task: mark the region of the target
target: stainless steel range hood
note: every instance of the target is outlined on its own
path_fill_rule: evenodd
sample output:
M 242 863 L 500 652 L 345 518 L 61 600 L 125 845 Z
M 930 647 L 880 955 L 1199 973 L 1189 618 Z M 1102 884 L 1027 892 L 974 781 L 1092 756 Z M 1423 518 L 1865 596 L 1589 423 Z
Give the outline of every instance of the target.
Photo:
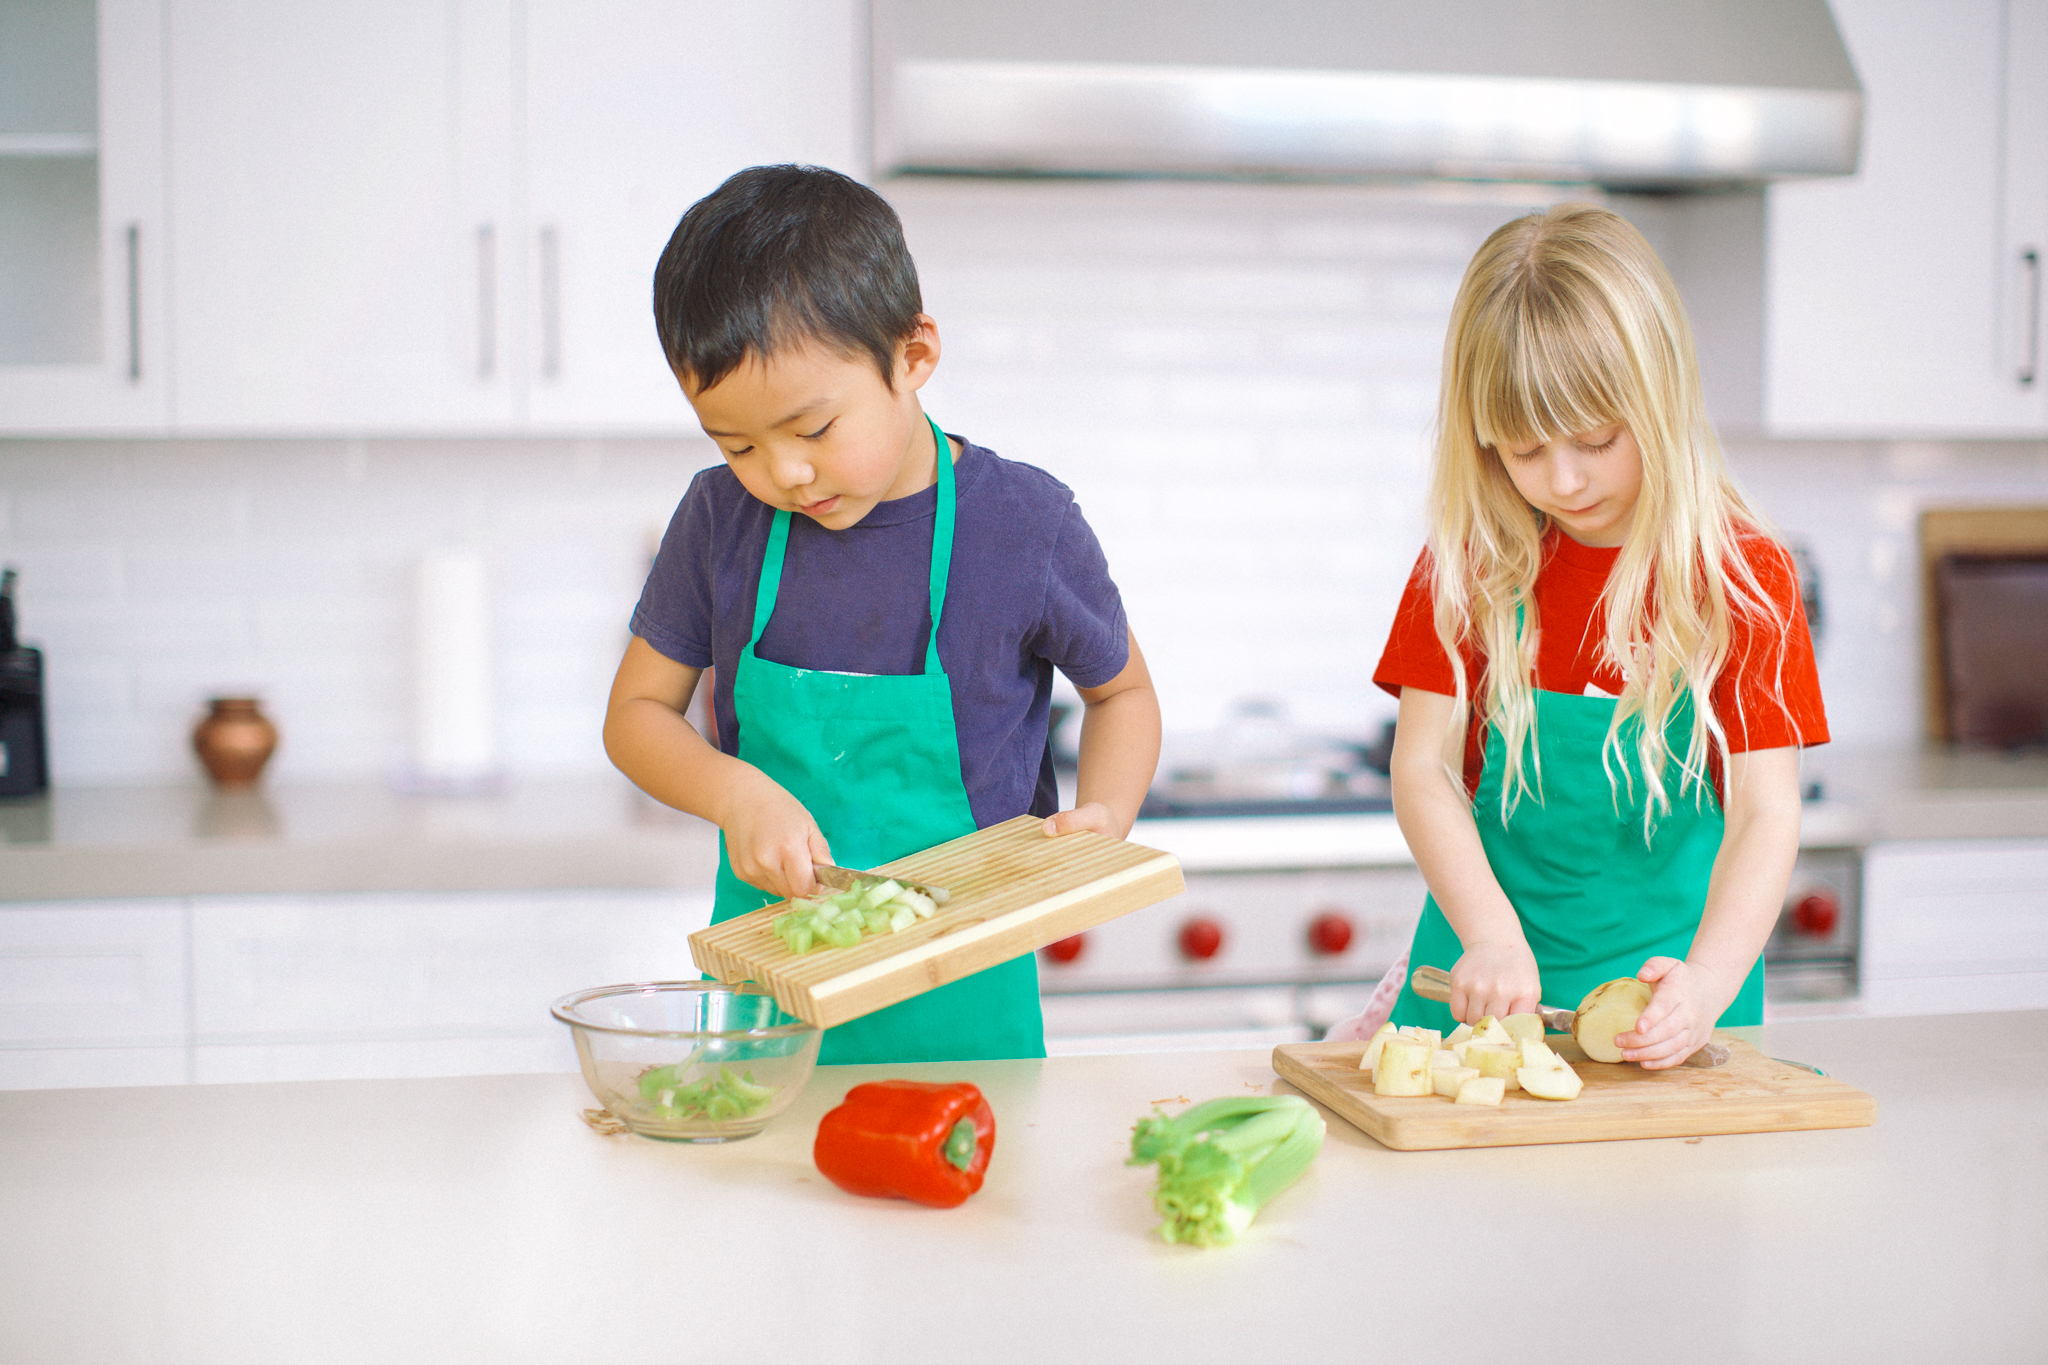
M 1163 0 L 875 0 L 876 171 L 1017 175 L 1492 179 L 1591 182 L 1617 189 L 1699 189 L 1854 171 L 1863 107 L 1859 83 L 1823 0 Z

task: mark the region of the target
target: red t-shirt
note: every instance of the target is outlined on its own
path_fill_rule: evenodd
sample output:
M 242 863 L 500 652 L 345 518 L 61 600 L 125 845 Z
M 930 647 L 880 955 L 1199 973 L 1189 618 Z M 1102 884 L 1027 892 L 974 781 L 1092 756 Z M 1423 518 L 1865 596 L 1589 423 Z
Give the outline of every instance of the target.
M 1827 743 L 1828 734 L 1809 632 L 1790 555 L 1772 540 L 1750 535 L 1740 545 L 1762 587 L 1789 616 L 1791 626 L 1783 657 L 1783 706 L 1774 692 L 1778 647 L 1775 635 L 1738 615 L 1733 624 L 1729 658 L 1710 695 L 1715 712 L 1726 732 L 1730 753 Z M 1540 690 L 1584 695 L 1589 684 L 1617 696 L 1625 683 L 1618 670 L 1603 663 L 1600 647 L 1604 624 L 1594 616 L 1600 595 L 1621 549 L 1583 546 L 1553 527 L 1544 538 L 1545 561 L 1533 588 L 1538 622 L 1536 685 Z M 1435 633 L 1430 589 L 1431 557 L 1426 548 L 1416 562 L 1374 677 L 1375 684 L 1398 697 L 1403 686 L 1455 696 L 1455 675 Z M 1469 791 L 1476 792 L 1484 760 L 1485 720 L 1476 707 L 1467 735 L 1465 775 Z M 1483 698 L 1486 684 L 1483 658 L 1469 649 L 1466 664 L 1470 697 Z

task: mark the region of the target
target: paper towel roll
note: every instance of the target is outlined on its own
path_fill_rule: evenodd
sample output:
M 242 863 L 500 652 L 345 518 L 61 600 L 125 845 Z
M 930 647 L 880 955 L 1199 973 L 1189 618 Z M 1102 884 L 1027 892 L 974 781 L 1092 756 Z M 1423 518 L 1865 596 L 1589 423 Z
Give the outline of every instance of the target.
M 496 775 L 494 695 L 488 572 L 483 554 L 472 550 L 446 550 L 428 554 L 420 561 L 417 586 L 415 767 L 418 778 L 428 783 L 460 786 L 485 782 Z

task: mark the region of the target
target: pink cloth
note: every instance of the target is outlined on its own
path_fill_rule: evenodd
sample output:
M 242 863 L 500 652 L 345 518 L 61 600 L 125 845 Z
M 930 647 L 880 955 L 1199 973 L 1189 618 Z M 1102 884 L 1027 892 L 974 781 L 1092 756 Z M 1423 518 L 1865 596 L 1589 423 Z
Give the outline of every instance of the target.
M 1324 1041 L 1368 1041 L 1389 1019 L 1397 999 L 1407 980 L 1409 955 L 1405 952 L 1390 968 L 1376 987 L 1365 1008 L 1360 1014 L 1340 1022 L 1330 1028 L 1324 1036 Z

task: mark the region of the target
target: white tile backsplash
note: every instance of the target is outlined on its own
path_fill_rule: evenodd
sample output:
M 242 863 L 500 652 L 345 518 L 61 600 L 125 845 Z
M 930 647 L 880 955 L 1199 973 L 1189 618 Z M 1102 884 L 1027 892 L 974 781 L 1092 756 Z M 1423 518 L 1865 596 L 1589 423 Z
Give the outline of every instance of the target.
M 1369 679 L 1421 534 L 1427 433 L 1434 414 L 1442 329 L 1462 266 L 1487 230 L 1527 206 L 1507 192 L 1392 192 L 1365 188 L 942 180 L 891 184 L 946 348 L 925 405 L 944 426 L 1069 482 L 1104 542 L 1175 731 L 1204 730 L 1242 693 L 1281 694 L 1305 724 L 1364 732 L 1393 711 Z M 272 773 L 281 780 L 391 775 L 409 752 L 411 567 L 422 552 L 458 543 L 487 551 L 495 593 L 501 755 L 515 774 L 599 770 L 603 700 L 652 545 L 694 471 L 716 456 L 703 440 L 0 440 L 0 561 L 17 565 L 23 634 L 47 651 L 53 759 L 60 783 L 185 781 L 197 773 L 186 739 L 209 694 L 257 692 L 284 732 Z M 1922 505 L 2048 499 L 2048 444 L 1828 442 L 1732 442 L 1736 472 L 1783 529 L 1808 544 L 1824 576 L 1829 619 L 1820 662 L 1835 735 L 1845 740 L 1909 740 L 1919 732 L 1919 633 L 1914 524 Z

